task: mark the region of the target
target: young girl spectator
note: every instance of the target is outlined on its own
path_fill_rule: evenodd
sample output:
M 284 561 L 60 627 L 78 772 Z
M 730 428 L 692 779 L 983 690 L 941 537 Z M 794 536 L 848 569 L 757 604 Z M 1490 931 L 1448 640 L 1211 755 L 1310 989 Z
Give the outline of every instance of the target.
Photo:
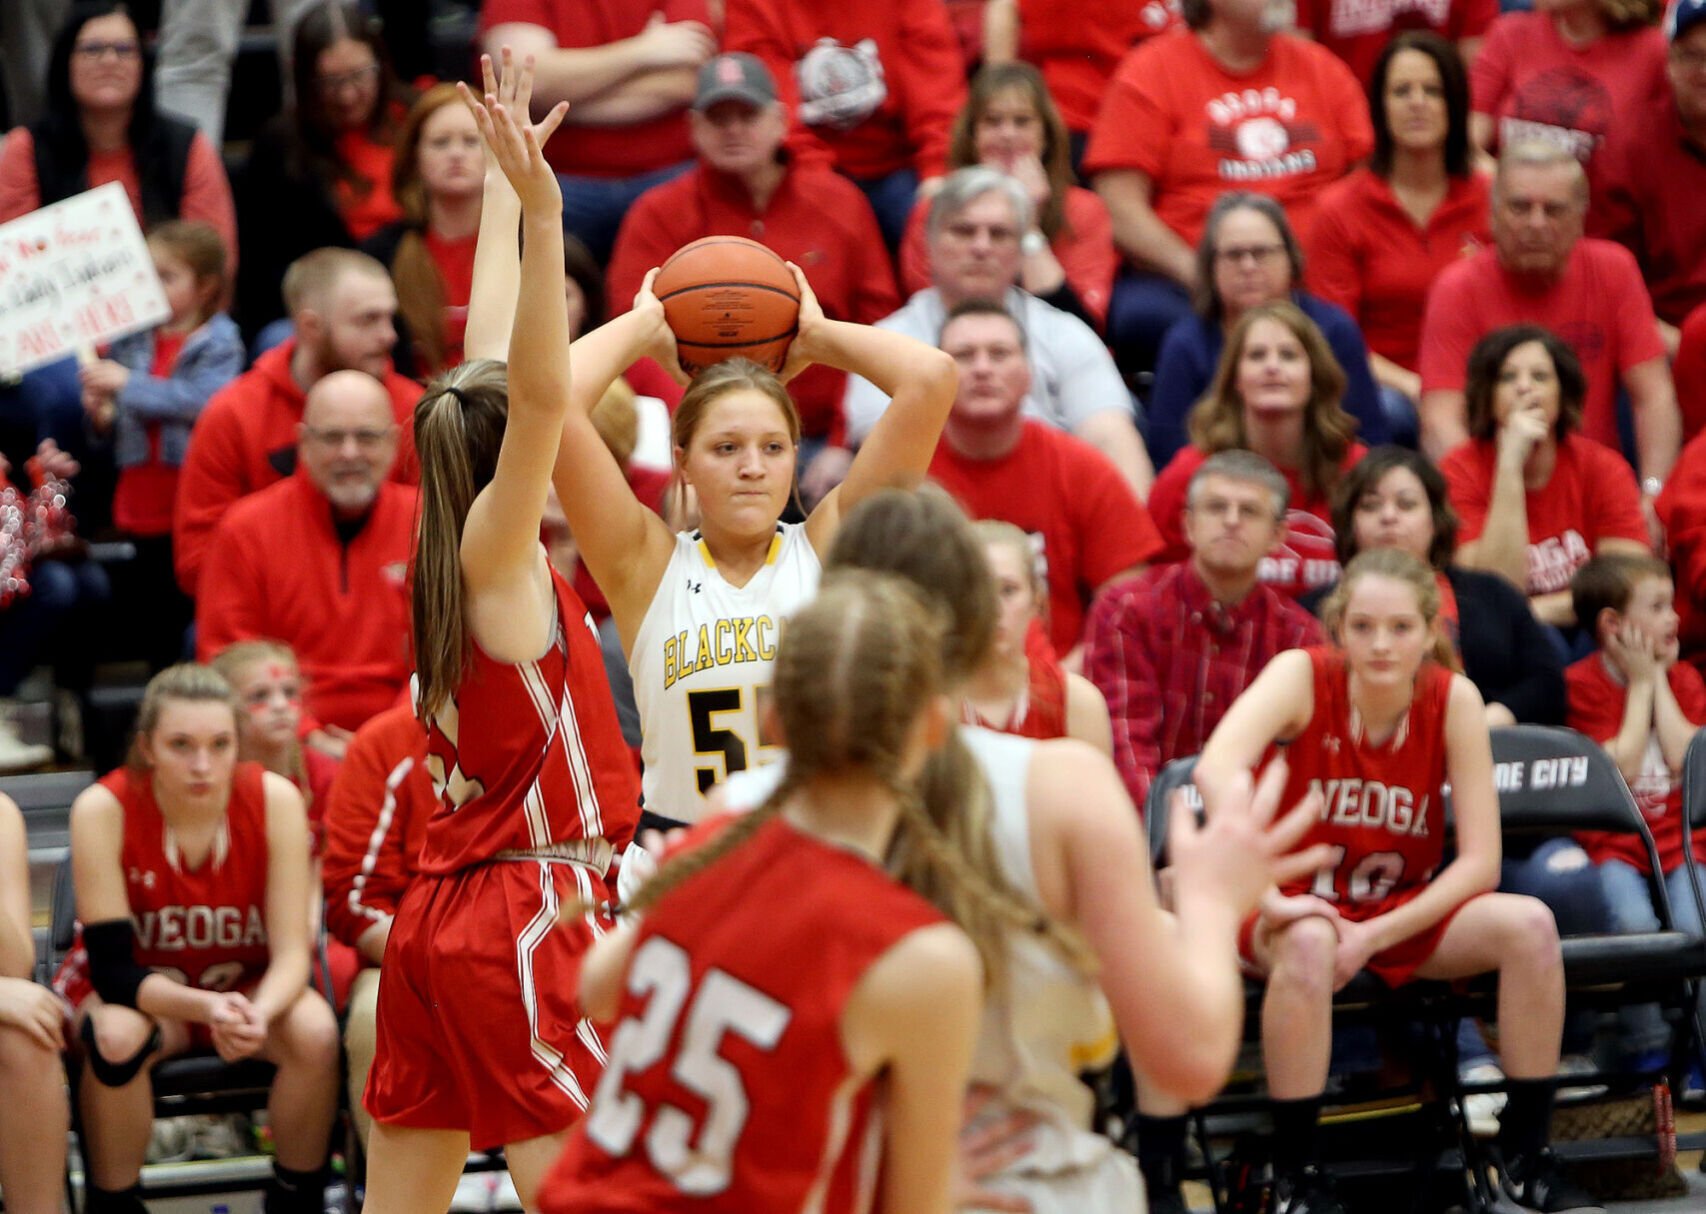
M 1577 624 L 1569 591 L 1570 577 L 1594 554 L 1648 552 L 1647 533 L 1633 471 L 1618 454 L 1578 434 L 1586 388 L 1580 365 L 1570 347 L 1546 329 L 1524 325 L 1499 329 L 1477 342 L 1470 356 L 1465 390 L 1470 439 L 1440 462 L 1461 527 L 1458 561 L 1467 568 L 1497 572 L 1528 595 L 1532 611 L 1541 622 L 1565 629 Z
M 1312 227 L 1303 234 L 1308 257 L 1308 283 L 1318 296 L 1350 313 L 1367 341 L 1373 373 L 1383 392 L 1387 417 L 1406 414 L 1413 420 L 1404 434 L 1413 445 L 1415 407 L 1420 398 L 1419 349 L 1421 323 L 1428 289 L 1439 270 L 1490 242 L 1488 179 L 1472 170 L 1468 137 L 1468 85 L 1458 51 L 1437 33 L 1407 30 L 1391 40 L 1377 58 L 1368 89 L 1376 142 L 1369 164 L 1325 189 Z
M 282 116 L 262 131 L 235 183 L 237 204 L 244 217 L 241 263 L 237 280 L 237 316 L 251 338 L 285 312 L 278 288 L 286 268 L 302 254 L 326 246 L 354 247 L 402 215 L 391 186 L 396 135 L 413 97 L 393 74 L 378 23 L 348 0 L 325 0 L 303 14 L 295 29 L 292 62 L 295 101 Z
M 69 1117 L 61 1053 L 64 1047 L 63 1006 L 51 990 L 36 983 L 28 849 L 24 820 L 15 802 L 0 793 L 0 1082 L 8 1098 L 0 1107 L 0 1184 L 4 1184 L 9 1208 L 21 1214 L 57 1214 L 62 1208 Z
M 76 798 L 71 811 L 71 859 L 81 937 L 54 982 L 72 1008 L 83 1058 L 79 1104 L 90 1175 L 85 1201 L 90 1214 L 144 1214 L 138 1181 L 153 1115 L 150 1069 L 157 1061 L 190 1051 L 214 1051 L 227 1061 L 261 1057 L 278 1067 L 267 1114 L 277 1148 L 268 1211 L 318 1214 L 323 1207 L 323 1171 L 338 1096 L 338 1028 L 332 1011 L 310 985 L 310 886 L 307 825 L 300 796 L 287 780 L 238 759 L 238 709 L 229 684 L 209 667 L 179 664 L 154 677 L 145 693 L 130 761 Z
M 399 349 L 409 356 L 398 363 L 424 379 L 461 363 L 485 173 L 484 156 L 475 122 L 451 84 L 439 84 L 425 91 L 408 113 L 398 137 L 390 185 L 403 216 L 381 228 L 364 242 L 364 249 L 388 267 L 397 286 Z
M 324 842 L 324 811 L 338 762 L 316 749 L 301 745 L 303 679 L 294 653 L 286 644 L 268 640 L 251 640 L 228 645 L 210 663 L 232 685 L 242 714 L 239 719 L 239 748 L 242 761 L 255 762 L 290 781 L 303 797 L 311 832 L 314 856 L 318 857 Z
M 540 150 L 568 108 L 560 102 L 537 128 L 525 125 L 531 93 L 531 67 L 494 74 L 486 62 L 488 108 L 468 93 L 487 150 L 515 190 L 483 205 L 481 240 L 514 241 L 518 193 L 526 243 L 508 352 L 517 382 L 510 392 L 503 366 L 484 356 L 498 344 L 492 315 L 471 316 L 467 360 L 434 384 L 416 407 L 415 432 L 422 472 L 422 519 L 412 567 L 416 708 L 428 730 L 428 765 L 442 803 L 428 824 L 418 867 L 386 941 L 376 1051 L 364 1102 L 373 1119 L 366 1211 L 377 1214 L 447 1208 L 471 1148 L 502 1147 L 524 1207 L 535 1208 L 539 1179 L 560 1151 L 563 1131 L 582 1114 L 605 1050 L 576 997 L 574 977 L 594 936 L 608 929 L 614 854 L 633 836 L 638 789 L 583 604 L 549 566 L 539 530 L 568 399 L 561 200 L 558 183 Z M 559 925 L 561 907 L 579 902 L 601 907 Z M 523 366 L 550 366 L 556 373 L 543 383 L 519 376 Z
M 193 606 L 177 585 L 173 566 L 172 525 L 178 478 L 195 421 L 210 397 L 244 370 L 245 350 L 237 325 L 220 309 L 228 287 L 226 248 L 208 224 L 172 220 L 153 229 L 147 240 L 172 316 L 162 327 L 115 341 L 106 357 L 81 369 L 80 377 L 89 425 L 96 433 L 111 436 L 118 476 L 113 503 L 113 524 L 136 547 L 136 558 L 119 568 L 120 591 L 137 632 L 146 638 L 146 655 L 153 669 L 159 670 L 181 658 Z
M 1368 351 L 1355 321 L 1342 309 L 1303 290 L 1303 253 L 1280 205 L 1262 194 L 1231 190 L 1219 196 L 1210 209 L 1197 252 L 1199 275 L 1193 302 L 1196 315 L 1182 319 L 1167 332 L 1161 348 L 1147 411 L 1148 447 L 1158 462 L 1171 459 L 1185 443 L 1189 411 L 1208 390 L 1226 338 L 1246 312 L 1268 303 L 1291 302 L 1320 333 L 1344 377 L 1342 407 L 1355 418 L 1364 442 L 1383 442 L 1390 426 L 1370 370 Z
M 1365 968 L 1393 988 L 1418 978 L 1452 980 L 1498 971 L 1501 1058 L 1510 1083 L 1497 1146 L 1501 1187 L 1519 1209 L 1552 1212 L 1600 1208 L 1561 1177 L 1547 1145 L 1564 1010 L 1562 962 L 1553 915 L 1535 899 L 1495 893 L 1501 845 L 1493 769 L 1482 701 L 1474 686 L 1441 662 L 1438 588 L 1433 570 L 1405 552 L 1378 548 L 1354 559 L 1327 605 L 1328 628 L 1340 647 L 1288 651 L 1275 658 L 1222 720 L 1197 762 L 1194 777 L 1212 819 L 1222 795 L 1243 790 L 1273 744 L 1288 744 L 1287 798 L 1326 795 L 1306 842 L 1330 846 L 1327 865 L 1271 890 L 1241 933 L 1244 956 L 1267 976 L 1262 1019 L 1264 1063 L 1274 1123 L 1273 1151 L 1282 1211 L 1341 1214 L 1317 1155 L 1316 1129 L 1328 1072 L 1332 994 Z M 1448 833 L 1440 788 L 1451 781 L 1453 827 Z M 1456 855 L 1446 860 L 1449 833 Z
M 760 806 L 739 817 L 715 816 L 689 834 L 679 853 L 625 903 L 633 919 L 590 951 L 580 982 L 587 1013 L 616 1022 L 610 1057 L 589 1110 L 546 1182 L 540 1208 L 548 1214 L 601 1208 L 688 1210 L 713 1193 L 719 1206 L 765 1214 L 809 1207 L 853 1211 L 855 1176 L 877 1177 L 883 1208 L 944 1214 L 952 1208 L 956 1135 L 976 1032 L 982 969 L 968 933 L 883 870 L 897 837 L 929 851 L 942 882 L 1014 918 L 1032 913 L 987 889 L 923 814 L 920 784 L 927 757 L 950 736 L 952 713 L 941 664 L 941 621 L 896 577 L 848 576 L 835 580 L 792 618 L 774 664 L 775 719 L 791 753 L 788 775 Z M 697 1044 L 692 1029 L 674 1049 L 648 1046 L 729 1006 L 742 1009 L 729 1031 L 749 1041 L 714 1091 L 693 1080 Z M 763 876 L 784 870 L 813 873 L 805 888 L 788 890 Z M 702 1130 L 680 1108 L 684 1088 L 689 1109 L 709 1101 Z
M 1099 691 L 1082 676 L 1063 670 L 1050 648 L 1040 615 L 1048 591 L 1037 570 L 1036 550 L 1029 536 L 1011 523 L 986 519 L 972 525 L 989 564 L 999 607 L 993 643 L 965 686 L 961 700 L 963 720 L 971 724 L 1031 738 L 1076 737 L 1111 755 L 1112 741 L 1107 706 Z
M 1019 283 L 1026 291 L 1080 317 L 1099 330 L 1105 320 L 1118 257 L 1112 242 L 1112 226 L 1105 205 L 1093 192 L 1074 184 L 1067 129 L 1037 69 L 1024 62 L 985 67 L 973 78 L 966 104 L 955 121 L 948 157 L 949 171 L 978 163 L 994 167 L 1018 180 L 1032 201 L 1036 228 L 1022 235 Z M 926 236 L 928 207 L 915 207 L 909 221 L 900 256 L 902 289 L 908 296 L 933 285 Z
M 1646 114 L 1665 84 L 1666 43 L 1657 25 L 1663 0 L 1538 0 L 1533 11 L 1503 13 L 1490 27 L 1471 69 L 1472 105 L 1471 138 L 1477 156 L 1494 158 L 1502 148 L 1533 138 L 1567 147 L 1585 166 L 1596 200 L 1589 208 L 1590 218 L 1605 211 L 1599 203 L 1599 152 L 1615 123 Z
M 1652 834 L 1676 927 L 1695 936 L 1704 933 L 1687 868 L 1706 859 L 1706 834 L 1690 831 L 1682 796 L 1681 772 L 1685 753 L 1697 730 L 1706 723 L 1706 685 L 1697 669 L 1679 659 L 1678 620 L 1670 571 L 1663 561 L 1651 556 L 1616 555 L 1592 558 L 1574 573 L 1570 589 L 1578 621 L 1594 636 L 1599 648 L 1567 668 L 1568 724 L 1604 746 L 1622 773 Z M 1642 841 L 1630 834 L 1585 833 L 1577 836 L 1598 866 L 1614 932 L 1659 931 L 1648 885 L 1652 870 Z M 1639 1067 L 1661 1065 L 1670 1032 L 1654 1004 L 1620 1010 L 1624 1028 L 1621 1044 Z
M 1338 577 L 1329 503 L 1340 479 L 1367 451 L 1354 437 L 1357 423 L 1340 405 L 1346 379 L 1318 327 L 1294 305 L 1281 301 L 1249 309 L 1230 330 L 1208 393 L 1192 409 L 1188 423 L 1192 440 L 1157 477 L 1148 500 L 1149 511 L 1168 546 L 1157 564 L 1187 558 L 1182 516 L 1191 475 L 1210 454 L 1235 447 L 1252 450 L 1272 463 L 1286 478 L 1290 491 L 1285 542 L 1261 567 L 1260 578 L 1292 598 Z
M 187 121 L 155 110 L 153 80 L 136 25 L 123 4 L 112 0 L 78 0 L 55 41 L 48 70 L 48 104 L 45 116 L 30 126 L 15 128 L 0 145 L 0 224 L 113 180 L 123 184 L 140 225 L 147 227 L 177 218 L 207 222 L 217 231 L 229 257 L 236 252 L 237 232 L 231 190 L 217 149 Z

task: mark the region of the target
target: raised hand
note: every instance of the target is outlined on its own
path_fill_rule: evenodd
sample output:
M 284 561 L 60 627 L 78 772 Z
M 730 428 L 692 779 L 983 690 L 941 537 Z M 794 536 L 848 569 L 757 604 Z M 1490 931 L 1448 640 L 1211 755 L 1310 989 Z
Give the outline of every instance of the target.
M 508 48 L 504 48 L 502 76 L 495 76 L 490 56 L 482 56 L 482 76 L 488 91 L 478 99 L 465 83 L 457 82 L 458 92 L 474 116 L 490 165 L 496 165 L 515 191 L 527 213 L 561 209 L 561 192 L 554 172 L 543 156 L 542 148 L 568 111 L 567 102 L 560 102 L 537 125 L 530 122 L 527 107 L 531 99 L 533 60 L 528 56 L 517 69 Z
M 677 382 L 686 386 L 691 379 L 679 364 L 679 352 L 674 334 L 667 322 L 662 304 L 655 294 L 654 283 L 660 271 L 654 266 L 646 275 L 634 299 L 631 311 L 649 327 L 650 338 L 643 353 L 658 363 Z
M 1217 789 L 1203 825 L 1199 826 L 1182 792 L 1175 796 L 1170 807 L 1169 850 L 1180 904 L 1193 895 L 1212 897 L 1244 915 L 1255 909 L 1269 889 L 1319 869 L 1327 860 L 1328 850 L 1324 844 L 1301 851 L 1293 851 L 1320 811 L 1321 795 L 1312 792 L 1276 822 L 1275 815 L 1286 782 L 1284 758 L 1274 759 L 1254 785 L 1246 772 Z
M 790 261 L 786 263 L 795 280 L 800 296 L 797 329 L 779 377 L 785 384 L 817 361 L 816 342 L 822 328 L 828 321 L 804 273 L 797 265 Z

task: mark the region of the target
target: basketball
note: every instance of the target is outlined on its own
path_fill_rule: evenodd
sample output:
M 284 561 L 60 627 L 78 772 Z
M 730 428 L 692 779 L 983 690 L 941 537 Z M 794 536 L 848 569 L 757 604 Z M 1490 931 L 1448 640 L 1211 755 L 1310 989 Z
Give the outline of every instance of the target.
M 779 373 L 798 324 L 799 294 L 793 275 L 781 257 L 756 241 L 734 236 L 713 236 L 694 241 L 677 250 L 663 265 L 653 286 L 677 343 L 680 365 L 690 375 L 729 358 L 745 357 Z

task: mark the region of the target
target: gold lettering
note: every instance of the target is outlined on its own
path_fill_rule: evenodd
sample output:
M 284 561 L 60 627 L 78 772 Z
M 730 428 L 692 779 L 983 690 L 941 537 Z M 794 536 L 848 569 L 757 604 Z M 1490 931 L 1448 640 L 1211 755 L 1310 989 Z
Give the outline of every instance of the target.
M 714 663 L 712 655 L 711 633 L 708 625 L 701 624 L 698 633 L 698 650 L 696 659 L 692 669 L 694 673 L 711 668 Z
M 751 636 L 756 622 L 753 617 L 743 617 L 735 621 L 735 660 L 739 662 L 750 662 L 759 660 L 758 654 L 751 641 Z
M 774 660 L 775 654 L 775 642 L 767 639 L 767 632 L 775 631 L 775 624 L 768 615 L 757 617 L 755 630 L 757 634 L 757 649 L 760 660 L 767 662 Z
M 716 644 L 715 657 L 718 665 L 729 664 L 735 660 L 732 641 L 734 626 L 734 622 L 726 617 L 716 621 L 715 628 Z
M 680 642 L 677 636 L 672 636 L 665 641 L 663 648 L 665 690 L 669 689 L 678 678 L 678 655 Z

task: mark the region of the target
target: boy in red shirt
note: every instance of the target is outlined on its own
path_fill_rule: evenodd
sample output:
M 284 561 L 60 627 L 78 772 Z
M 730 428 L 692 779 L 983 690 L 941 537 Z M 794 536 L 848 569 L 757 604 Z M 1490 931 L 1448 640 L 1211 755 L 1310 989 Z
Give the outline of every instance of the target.
M 1702 834 L 1688 832 L 1679 780 L 1685 752 L 1697 728 L 1706 721 L 1706 684 L 1694 667 L 1678 660 L 1678 617 L 1673 604 L 1674 588 L 1668 566 L 1654 557 L 1619 555 L 1594 558 L 1578 570 L 1570 586 L 1578 620 L 1593 628 L 1601 649 L 1567 668 L 1568 725 L 1603 744 L 1623 774 L 1652 833 L 1677 928 L 1698 936 L 1703 930 L 1685 862 L 1702 859 Z M 1615 932 L 1654 932 L 1660 925 L 1649 894 L 1650 865 L 1641 842 L 1632 835 L 1583 832 L 1578 839 L 1598 866 Z M 1655 1005 L 1624 1009 L 1624 1046 L 1640 1066 L 1663 1061 L 1650 1056 L 1666 1047 L 1669 1032 Z

